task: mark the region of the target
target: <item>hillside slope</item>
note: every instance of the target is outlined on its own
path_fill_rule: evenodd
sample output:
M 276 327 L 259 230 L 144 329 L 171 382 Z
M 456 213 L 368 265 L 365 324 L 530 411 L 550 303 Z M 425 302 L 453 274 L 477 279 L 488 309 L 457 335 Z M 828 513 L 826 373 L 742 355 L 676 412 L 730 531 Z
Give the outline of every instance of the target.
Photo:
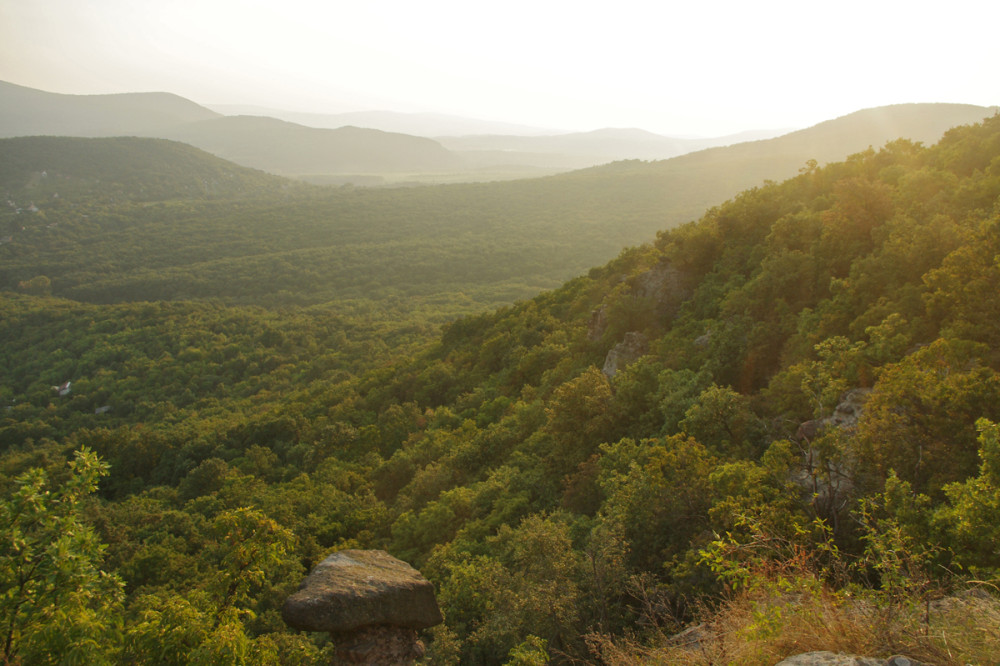
M 437 142 L 426 138 L 353 127 L 333 129 L 317 129 L 270 118 L 247 116 L 229 116 L 191 124 L 161 132 L 164 137 L 185 142 L 239 164 L 283 175 L 298 175 L 346 173 L 415 172 L 454 169 L 458 167 L 458 160 Z
M 46 92 L 0 81 L 0 138 L 37 135 L 93 137 L 142 136 L 183 141 L 245 166 L 288 175 L 309 174 L 432 171 L 457 168 L 457 161 L 449 152 L 431 139 L 355 128 L 331 130 L 310 128 L 270 118 L 224 116 L 178 96 L 166 93 L 136 93 L 112 95 L 68 95 Z
M 782 135 L 785 131 L 771 131 L 746 132 L 738 135 L 699 139 L 678 138 L 665 136 L 638 129 L 605 128 L 599 130 L 543 136 L 478 135 L 454 137 L 437 137 L 441 144 L 470 161 L 480 165 L 518 162 L 543 166 L 560 166 L 573 164 L 577 169 L 624 159 L 662 160 L 715 146 L 723 146 Z
M 620 162 L 552 177 L 583 190 L 599 187 L 606 192 L 612 188 L 629 197 L 649 197 L 651 192 L 656 193 L 659 205 L 664 212 L 662 227 L 669 227 L 697 217 L 707 208 L 747 188 L 758 186 L 767 180 L 782 180 L 793 176 L 812 159 L 821 165 L 902 138 L 929 144 L 936 142 L 951 127 L 980 121 L 996 113 L 996 109 L 968 105 L 946 104 L 905 104 L 863 110 L 776 138 L 708 149 L 649 164 L 636 161 Z
M 931 149 L 903 141 L 740 194 L 695 222 L 661 234 L 654 247 L 638 248 L 553 292 L 493 314 L 461 320 L 448 328 L 434 352 L 359 389 L 385 409 L 409 408 L 414 423 L 378 468 L 375 492 L 394 508 L 389 549 L 422 565 L 441 586 L 449 630 L 440 632 L 442 650 L 458 649 L 461 663 L 500 663 L 529 645 L 609 663 L 776 663 L 792 653 L 822 649 L 869 654 L 904 652 L 923 661 L 960 664 L 985 660 L 1000 644 L 996 593 L 982 591 L 984 610 L 969 633 L 968 618 L 941 607 L 929 632 L 920 611 L 952 589 L 996 579 L 1000 562 L 994 546 L 1000 407 L 1000 337 L 995 323 L 1000 243 L 1000 116 L 979 125 L 952 129 Z M 689 622 L 700 623 L 698 651 L 665 638 Z
M 952 129 L 932 148 L 901 141 L 740 193 L 707 214 L 529 301 L 453 322 L 428 346 L 408 348 L 405 358 L 385 353 L 385 330 L 365 324 L 373 304 L 356 309 L 230 307 L 221 302 L 84 304 L 27 293 L 0 297 L 0 400 L 0 486 L 12 496 L 74 474 L 61 461 L 82 446 L 111 463 L 108 476 L 76 516 L 106 548 L 87 581 L 120 582 L 121 594 L 96 595 L 88 606 L 61 603 L 58 644 L 49 619 L 25 627 L 20 641 L 51 657 L 84 645 L 95 661 L 155 662 L 168 645 L 179 662 L 249 653 L 262 662 L 330 663 L 329 640 L 288 631 L 277 611 L 308 569 L 331 551 L 380 547 L 418 566 L 434 583 L 447 622 L 426 634 L 430 661 L 451 664 L 575 662 L 773 665 L 794 652 L 827 650 L 884 656 L 901 652 L 929 664 L 989 663 L 1000 650 L 1000 554 L 1000 330 L 997 326 L 1000 242 L 1000 116 L 977 125 Z M 59 489 L 30 496 L 40 511 L 50 506 Z
M 103 136 L 148 135 L 154 136 L 165 129 L 180 124 L 211 119 L 220 115 L 184 98 L 170 93 L 135 93 L 104 95 L 70 95 L 47 92 L 0 81 L 0 138 L 38 135 L 96 137 Z
M 283 179 L 237 165 L 185 144 L 166 140 L 129 137 L 92 139 L 71 137 L 21 137 L 0 140 L 0 189 L 9 195 L 32 196 L 42 202 L 42 198 L 93 195 L 100 197 L 149 201 L 184 198 L 227 197 L 275 191 L 289 184 Z
M 46 219 L 16 217 L 9 210 L 0 222 L 15 243 L 4 246 L 0 277 L 8 288 L 43 274 L 52 280 L 53 294 L 97 302 L 219 297 L 229 302 L 275 304 L 280 302 L 319 303 L 342 299 L 399 296 L 430 298 L 435 294 L 462 306 L 455 313 L 531 297 L 617 255 L 622 248 L 651 241 L 655 233 L 697 218 L 710 205 L 765 181 L 794 175 L 812 159 L 868 148 L 867 139 L 895 131 L 926 137 L 954 116 L 976 116 L 986 111 L 978 107 L 915 105 L 864 111 L 781 138 L 704 151 L 661 162 L 628 161 L 554 177 L 511 182 L 397 189 L 287 191 L 243 189 L 241 206 L 176 204 L 96 215 L 78 208 L 66 192 L 56 201 L 36 178 L 27 189 L 11 194 L 22 209 L 34 203 Z M 129 161 L 135 187 L 156 191 L 156 183 L 142 184 L 140 175 L 166 169 L 171 160 L 150 153 L 148 169 Z M 283 122 L 252 118 L 224 118 L 222 124 L 235 123 L 288 129 Z M 197 173 L 186 161 L 168 168 Z M 243 129 L 230 136 L 238 150 Z M 19 232 L 21 227 L 39 229 L 34 235 Z M 268 271 L 270 280 L 260 281 L 259 272 Z

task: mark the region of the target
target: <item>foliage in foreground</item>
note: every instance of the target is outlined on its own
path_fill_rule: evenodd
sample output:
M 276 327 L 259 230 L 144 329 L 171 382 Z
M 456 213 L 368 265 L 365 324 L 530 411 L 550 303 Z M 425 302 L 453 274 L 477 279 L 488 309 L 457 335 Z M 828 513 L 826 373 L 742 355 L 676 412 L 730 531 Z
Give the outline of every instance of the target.
M 209 304 L 90 306 L 32 296 L 5 297 L 3 326 L 38 344 L 4 356 L 1 477 L 7 507 L 48 478 L 73 489 L 64 459 L 85 446 L 111 466 L 83 512 L 44 500 L 34 505 L 94 536 L 65 547 L 86 551 L 85 577 L 103 571 L 122 594 L 101 596 L 111 607 L 99 617 L 119 642 L 96 638 L 95 658 L 153 663 L 169 654 L 186 663 L 310 663 L 329 656 L 328 644 L 284 628 L 277 609 L 308 568 L 333 549 L 382 547 L 418 566 L 436 584 L 447 622 L 429 633 L 429 662 L 470 664 L 681 660 L 666 638 L 693 622 L 708 621 L 718 631 L 700 645 L 705 658 L 765 661 L 808 648 L 845 649 L 882 657 L 901 650 L 936 663 L 984 662 L 996 646 L 1000 523 L 1000 338 L 995 294 L 1000 283 L 1000 118 L 956 129 L 931 149 L 902 141 L 750 191 L 559 289 L 507 308 L 454 322 L 429 346 L 395 359 L 338 342 L 336 318 L 299 311 L 247 311 Z M 644 343 L 645 353 L 610 377 L 599 368 L 625 336 Z M 848 391 L 865 404 L 856 425 L 818 427 Z M 3 586 L 16 609 L 3 622 L 56 608 L 23 601 L 11 567 Z M 70 595 L 59 599 L 73 626 L 85 626 L 97 603 Z M 76 347 L 67 323 L 95 345 Z M 18 649 L 28 654 L 34 639 L 22 632 Z M 73 372 L 71 393 L 52 391 Z M 977 626 L 962 625 L 973 605 Z M 107 414 L 93 412 L 125 395 Z M 72 648 L 49 646 L 59 658 Z

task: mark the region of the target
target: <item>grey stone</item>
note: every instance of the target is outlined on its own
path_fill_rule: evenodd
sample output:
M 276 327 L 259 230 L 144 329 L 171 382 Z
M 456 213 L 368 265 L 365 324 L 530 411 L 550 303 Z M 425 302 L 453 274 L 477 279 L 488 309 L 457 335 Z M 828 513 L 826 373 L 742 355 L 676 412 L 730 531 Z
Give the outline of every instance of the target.
M 708 329 L 704 334 L 698 337 L 693 340 L 693 346 L 701 348 L 707 348 L 711 343 L 713 337 L 713 333 L 712 329 Z
M 864 406 L 871 393 L 871 388 L 856 388 L 847 391 L 843 394 L 833 414 L 828 420 L 829 425 L 847 429 L 856 427 L 863 411 Z
M 624 340 L 613 347 L 606 356 L 602 371 L 608 378 L 612 378 L 622 369 L 648 352 L 648 339 L 641 332 L 630 332 L 625 334 Z
M 815 651 L 792 656 L 781 661 L 775 666 L 885 666 L 885 660 L 825 651 Z
M 671 636 L 669 640 L 670 644 L 687 649 L 702 649 L 704 645 L 710 643 L 716 636 L 707 624 L 702 623 L 700 624 L 691 626 L 680 632 Z
M 604 334 L 608 326 L 607 309 L 607 305 L 602 305 L 592 311 L 590 319 L 588 323 L 588 339 L 591 341 L 598 341 Z
M 409 666 L 425 654 L 425 646 L 417 639 L 415 630 L 404 628 L 379 626 L 365 628 L 357 631 L 349 637 L 338 642 L 336 653 L 341 662 L 371 666 Z
M 346 550 L 332 554 L 315 567 L 302 583 L 299 590 L 287 599 L 282 610 L 284 621 L 290 626 L 302 630 L 335 633 L 351 632 L 363 627 L 384 625 L 414 629 L 423 629 L 440 623 L 443 619 L 434 594 L 433 585 L 410 565 L 380 550 Z
M 693 291 L 690 278 L 673 266 L 671 262 L 662 258 L 657 264 L 648 270 L 636 276 L 633 280 L 633 292 L 639 299 L 650 299 L 655 302 L 658 315 L 662 317 L 672 318 L 682 303 L 692 295 Z
M 824 430 L 833 427 L 849 430 L 856 427 L 871 392 L 871 388 L 855 388 L 847 391 L 842 395 L 831 416 L 820 419 L 808 421 L 801 424 L 796 434 L 795 438 L 800 441 L 808 441 L 814 438 Z
M 886 666 L 923 666 L 925 665 L 921 662 L 902 655 L 895 655 L 886 660 Z

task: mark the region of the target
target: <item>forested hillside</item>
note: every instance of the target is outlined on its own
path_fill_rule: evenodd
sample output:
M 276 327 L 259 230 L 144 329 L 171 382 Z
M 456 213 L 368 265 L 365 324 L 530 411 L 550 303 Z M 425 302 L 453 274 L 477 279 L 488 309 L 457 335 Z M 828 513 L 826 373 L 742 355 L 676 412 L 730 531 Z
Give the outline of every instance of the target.
M 63 657 L 89 663 L 329 663 L 327 638 L 289 631 L 276 611 L 307 570 L 327 553 L 348 547 L 381 548 L 416 565 L 436 586 L 446 623 L 428 632 L 428 664 L 634 663 L 773 663 L 791 654 L 819 648 L 882 656 L 900 653 L 936 664 L 988 663 L 1000 650 L 1000 533 L 1000 366 L 997 300 L 1000 266 L 1000 116 L 951 130 L 932 148 L 903 140 L 749 190 L 539 297 L 455 321 L 430 340 L 430 326 L 382 329 L 385 318 L 322 306 L 260 308 L 227 293 L 190 302 L 182 289 L 157 297 L 121 259 L 159 271 L 138 232 L 113 250 L 82 238 L 3 245 L 5 272 L 44 260 L 47 282 L 9 271 L 1 299 L 0 526 L 15 537 L 2 547 L 4 659 L 32 663 Z M 369 205 L 400 206 L 399 239 L 412 237 L 402 222 L 435 208 L 436 197 L 501 198 L 512 190 L 468 186 L 382 195 L 348 190 L 316 195 L 307 205 L 338 204 L 338 216 L 370 225 Z M 111 215 L 123 229 L 165 230 L 190 219 L 170 241 L 181 245 L 217 202 L 171 202 Z M 589 212 L 572 204 L 589 186 L 564 191 L 566 236 L 615 220 L 639 219 L 645 209 L 607 218 L 627 194 Z M 508 203 L 517 212 L 553 204 L 538 183 L 523 183 Z M 73 267 L 89 244 L 114 283 Z M 291 224 L 274 229 L 271 243 L 298 243 Z M 257 203 L 233 216 L 252 230 Z M 161 214 L 190 204 L 199 216 Z M 309 255 L 289 245 L 291 265 Z M 229 247 L 203 240 L 207 253 Z M 193 242 L 177 256 L 198 254 Z
M 627 205 L 586 196 L 574 201 L 578 192 L 528 181 L 523 183 L 396 190 L 365 190 L 308 187 L 237 166 L 179 143 L 135 138 L 98 139 L 31 137 L 0 141 L 0 182 L 8 203 L 0 211 L 0 278 L 5 288 L 39 291 L 91 302 L 222 298 L 227 303 L 266 305 L 309 304 L 408 297 L 408 307 L 441 310 L 437 320 L 532 296 L 615 254 L 621 246 L 657 224 L 657 214 L 641 201 Z
M 0 141 L 0 185 L 6 190 L 8 206 L 0 211 L 0 287 L 12 288 L 40 277 L 51 294 L 91 302 L 220 298 L 229 303 L 264 305 L 317 304 L 344 300 L 400 298 L 412 308 L 438 310 L 445 318 L 533 296 L 616 256 L 621 248 L 647 241 L 657 232 L 697 218 L 708 207 L 762 181 L 792 176 L 812 158 L 825 162 L 889 136 L 935 139 L 958 118 L 979 120 L 984 108 L 958 105 L 903 105 L 863 111 L 781 138 L 706 151 L 660 162 L 628 161 L 554 177 L 520 181 L 389 190 L 307 188 L 228 164 L 177 144 L 138 139 L 79 140 L 39 137 Z
M 289 181 L 226 161 L 185 144 L 167 140 L 126 137 L 95 139 L 71 137 L 36 136 L 0 139 L 0 186 L 9 201 L 26 197 L 38 200 L 39 208 L 54 213 L 66 208 L 79 208 L 96 203 L 104 205 L 127 201 L 148 202 L 176 199 L 232 198 L 275 193 L 290 188 Z M 6 210 L 7 221 L 13 211 Z

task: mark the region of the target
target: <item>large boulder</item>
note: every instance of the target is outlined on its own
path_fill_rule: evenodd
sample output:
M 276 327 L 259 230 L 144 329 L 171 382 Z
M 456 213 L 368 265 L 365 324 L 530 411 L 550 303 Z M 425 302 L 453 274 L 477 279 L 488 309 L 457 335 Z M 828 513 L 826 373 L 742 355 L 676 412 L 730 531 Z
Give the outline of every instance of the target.
M 391 626 L 412 629 L 423 629 L 440 623 L 443 619 L 435 597 L 433 585 L 410 565 L 380 550 L 344 550 L 328 556 L 305 578 L 298 591 L 287 599 L 282 610 L 282 616 L 288 625 L 297 629 L 341 634 L 372 626 Z

